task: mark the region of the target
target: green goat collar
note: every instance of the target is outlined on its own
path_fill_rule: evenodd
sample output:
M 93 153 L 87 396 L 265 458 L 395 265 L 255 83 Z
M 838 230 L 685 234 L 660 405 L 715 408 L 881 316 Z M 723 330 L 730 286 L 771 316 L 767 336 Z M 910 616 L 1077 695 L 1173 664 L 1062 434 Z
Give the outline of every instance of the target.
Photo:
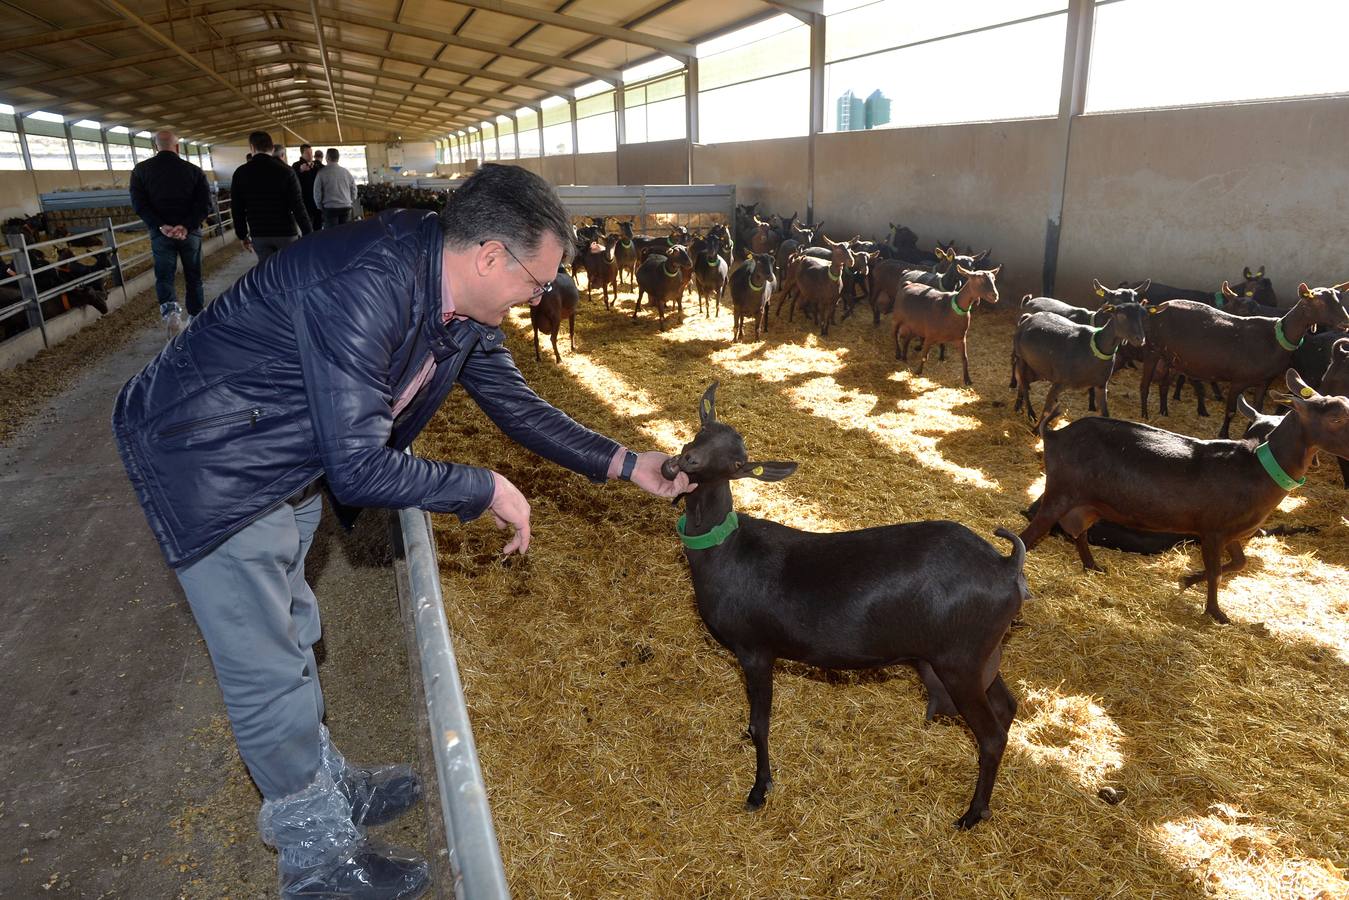
M 1294 479 L 1286 473 L 1274 457 L 1267 441 L 1256 447 L 1256 455 L 1266 472 L 1279 487 L 1286 491 L 1292 491 L 1305 484 L 1306 478 Z
M 1114 357 L 1114 353 L 1106 354 L 1099 350 L 1096 341 L 1099 334 L 1104 330 L 1104 326 L 1094 329 L 1089 339 L 1089 346 L 1094 356 L 1100 360 L 1105 361 L 1111 361 Z
M 1305 340 L 1305 335 L 1295 344 L 1291 343 L 1284 334 L 1281 319 L 1276 322 L 1275 331 L 1275 337 L 1280 346 L 1287 351 L 1291 352 L 1297 350 Z
M 1215 308 L 1222 310 L 1225 305 L 1226 299 L 1222 291 L 1220 290 L 1213 293 L 1213 295 Z
M 689 536 L 685 533 L 686 515 L 681 515 L 676 524 L 676 529 L 684 546 L 689 549 L 707 549 L 722 544 L 738 527 L 738 516 L 733 509 L 721 524 L 704 534 L 693 536 Z
M 961 308 L 958 302 L 959 293 L 951 296 L 950 304 L 953 311 L 960 316 L 965 316 L 969 314 L 969 310 Z

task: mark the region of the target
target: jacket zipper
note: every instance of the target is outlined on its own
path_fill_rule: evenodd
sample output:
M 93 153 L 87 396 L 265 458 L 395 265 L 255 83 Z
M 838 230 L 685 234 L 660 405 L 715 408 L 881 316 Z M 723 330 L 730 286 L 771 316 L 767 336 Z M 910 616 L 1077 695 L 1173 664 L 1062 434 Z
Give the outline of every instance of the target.
M 247 410 L 223 414 L 179 424 L 159 431 L 158 436 L 162 438 L 171 436 L 184 432 L 241 421 L 247 420 L 252 427 L 264 412 L 259 407 Z

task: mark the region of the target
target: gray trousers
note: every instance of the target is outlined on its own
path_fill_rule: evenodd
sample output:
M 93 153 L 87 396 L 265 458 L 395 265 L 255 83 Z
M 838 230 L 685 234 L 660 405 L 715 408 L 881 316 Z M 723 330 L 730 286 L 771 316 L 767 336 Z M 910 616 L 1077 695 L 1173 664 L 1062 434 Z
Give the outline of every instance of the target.
M 322 514 L 322 497 L 318 494 L 298 507 L 283 503 L 231 537 L 205 557 L 176 571 L 207 645 L 241 756 L 266 800 L 298 792 L 314 781 L 321 755 L 320 728 L 324 704 L 312 647 L 322 634 L 317 599 L 304 578 L 304 562 Z
M 260 264 L 270 256 L 298 240 L 297 235 L 285 236 L 261 237 L 255 236 L 250 238 L 255 253 Z

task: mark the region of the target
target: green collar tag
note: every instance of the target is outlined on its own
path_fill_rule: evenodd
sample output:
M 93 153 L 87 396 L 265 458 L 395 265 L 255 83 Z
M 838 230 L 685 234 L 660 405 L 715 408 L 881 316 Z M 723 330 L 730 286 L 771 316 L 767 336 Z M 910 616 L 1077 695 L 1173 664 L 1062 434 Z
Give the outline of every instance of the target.
M 1093 329 L 1089 342 L 1089 346 L 1094 356 L 1100 360 L 1105 361 L 1111 361 L 1114 357 L 1114 353 L 1106 354 L 1100 351 L 1096 342 L 1097 336 L 1104 330 L 1104 326 Z
M 662 270 L 667 277 L 674 277 L 680 272 L 677 266 L 674 272 L 665 271 L 665 264 L 662 264 Z
M 689 536 L 685 534 L 686 515 L 681 515 L 676 524 L 676 529 L 684 546 L 689 549 L 707 549 L 722 544 L 738 527 L 738 516 L 733 509 L 728 514 L 724 521 L 707 533 L 695 536 Z
M 619 242 L 624 248 L 631 249 L 634 243 L 630 240 L 623 240 Z
M 1220 289 L 1219 291 L 1214 292 L 1214 304 L 1217 309 L 1223 309 L 1225 302 L 1225 297 Z
M 961 308 L 958 303 L 958 293 L 951 297 L 950 304 L 952 309 L 958 316 L 968 316 L 969 310 Z
M 765 284 L 761 282 L 761 283 L 756 286 L 753 280 L 753 274 L 751 273 L 749 280 L 749 286 L 750 290 L 755 291 L 760 291 L 764 288 Z
M 1264 442 L 1255 449 L 1257 457 L 1267 473 L 1278 486 L 1285 491 L 1292 491 L 1306 483 L 1306 477 L 1294 479 L 1285 472 L 1274 457 L 1268 443 Z
M 840 266 L 840 271 L 838 275 L 835 275 L 833 271 L 833 266 L 832 264 L 827 268 L 827 273 L 831 281 L 837 282 L 841 279 L 842 269 Z
M 1282 321 L 1281 319 L 1276 322 L 1275 331 L 1275 337 L 1280 346 L 1287 351 L 1294 351 L 1298 349 L 1305 340 L 1305 336 L 1299 339 L 1297 344 L 1291 343 L 1285 336 L 1282 326 Z

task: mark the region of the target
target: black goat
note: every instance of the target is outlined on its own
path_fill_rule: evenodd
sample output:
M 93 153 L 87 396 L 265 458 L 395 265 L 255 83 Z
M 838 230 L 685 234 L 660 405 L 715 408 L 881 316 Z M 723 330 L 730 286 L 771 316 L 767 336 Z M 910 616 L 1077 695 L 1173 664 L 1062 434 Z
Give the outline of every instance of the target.
M 1132 422 L 1097 417 L 1080 419 L 1057 431 L 1045 431 L 1043 422 L 1045 487 L 1037 513 L 1020 537 L 1032 550 L 1056 523 L 1074 538 L 1083 568 L 1099 570 L 1088 544 L 1088 529 L 1101 518 L 1134 529 L 1196 535 L 1201 545 L 1204 568 L 1181 579 L 1182 589 L 1207 581 L 1206 613 L 1221 624 L 1229 622 L 1216 600 L 1221 577 L 1245 567 L 1244 545 L 1288 492 L 1300 485 L 1317 449 L 1349 457 L 1349 399 L 1319 395 L 1288 368 L 1285 377 L 1293 408 L 1259 445 L 1247 440 L 1201 440 Z
M 826 668 L 867 669 L 906 661 L 929 667 L 943 696 L 930 698 L 940 706 L 953 705 L 972 730 L 979 749 L 979 776 L 969 808 L 955 824 L 971 829 L 990 814 L 988 804 L 1017 704 L 999 673 L 1003 639 L 1029 594 L 1022 570 L 1025 549 L 1010 531 L 996 532 L 1014 545 L 1012 556 L 1004 557 L 967 527 L 948 521 L 913 522 L 839 533 L 809 533 L 734 512 L 730 479 L 780 480 L 795 472 L 796 462 L 750 462 L 742 437 L 731 426 L 715 421 L 715 382 L 699 402 L 700 429 L 694 440 L 661 467 L 667 479 L 684 470 L 697 487 L 686 496 L 686 514 L 679 523 L 700 614 L 712 635 L 736 656 L 744 672 L 750 708 L 750 732 L 756 748 L 756 778 L 746 801 L 749 809 L 761 808 L 771 783 L 768 743 L 774 661 L 783 657 Z

